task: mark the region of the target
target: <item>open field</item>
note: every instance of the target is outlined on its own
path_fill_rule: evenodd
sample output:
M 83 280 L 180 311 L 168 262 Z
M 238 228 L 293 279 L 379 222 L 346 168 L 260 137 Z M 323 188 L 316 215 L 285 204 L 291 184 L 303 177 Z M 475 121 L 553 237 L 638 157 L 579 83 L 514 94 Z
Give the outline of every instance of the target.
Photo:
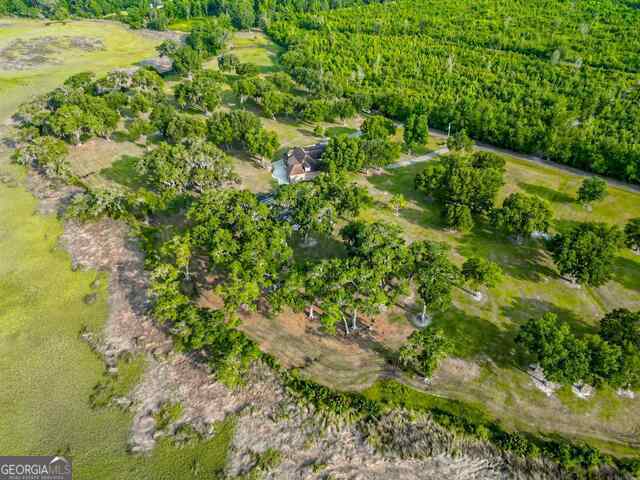
M 150 456 L 134 456 L 127 453 L 127 439 L 132 420 L 131 414 L 112 408 L 92 410 L 89 406 L 89 397 L 95 385 L 103 379 L 104 362 L 77 337 L 82 326 L 97 332 L 102 329 L 108 313 L 107 294 L 108 277 L 94 271 L 72 272 L 70 258 L 57 244 L 63 225 L 53 217 L 37 214 L 37 200 L 22 186 L 24 171 L 9 164 L 10 151 L 0 144 L 0 174 L 9 179 L 7 184 L 0 182 L 0 331 L 0 367 L 3 383 L 0 393 L 0 449 L 5 455 L 66 453 L 74 461 L 74 478 L 91 480 L 108 479 L 138 479 L 215 478 L 215 473 L 224 467 L 234 428 L 233 421 L 221 424 L 219 434 L 209 440 L 178 448 L 163 439 Z M 102 40 L 105 48 L 91 52 L 70 50 L 52 54 L 52 63 L 18 71 L 0 70 L 0 122 L 5 122 L 18 105 L 35 95 L 51 90 L 71 74 L 87 70 L 103 73 L 117 67 L 123 67 L 152 55 L 158 41 L 109 22 L 70 22 L 64 25 L 25 20 L 3 19 L 0 29 L 0 51 L 17 38 L 32 40 L 45 36 L 77 36 Z M 81 157 L 95 159 L 95 165 L 82 162 L 76 166 L 87 174 L 95 166 L 100 173 L 94 175 L 97 181 L 128 178 L 126 158 L 123 166 L 122 156 L 135 153 L 133 144 L 88 143 L 72 153 L 72 163 Z M 124 393 L 132 387 L 141 372 L 136 368 L 121 387 Z M 96 302 L 86 305 L 84 296 L 96 293 Z M 3 124 L 0 133 L 3 137 L 8 130 Z

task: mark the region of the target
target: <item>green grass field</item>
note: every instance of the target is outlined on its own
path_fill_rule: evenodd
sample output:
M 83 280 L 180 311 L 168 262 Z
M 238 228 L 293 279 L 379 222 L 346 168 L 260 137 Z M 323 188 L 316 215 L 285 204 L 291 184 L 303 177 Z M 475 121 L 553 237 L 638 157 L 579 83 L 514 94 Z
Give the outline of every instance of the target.
M 74 478 L 82 480 L 142 479 L 159 480 L 220 478 L 217 473 L 224 467 L 235 424 L 232 418 L 219 426 L 217 435 L 208 440 L 178 448 L 163 439 L 150 456 L 131 456 L 126 450 L 132 415 L 113 408 L 90 409 L 89 398 L 95 385 L 104 380 L 104 362 L 77 336 L 83 326 L 95 332 L 101 330 L 107 317 L 107 278 L 94 271 L 72 271 L 69 255 L 57 245 L 62 226 L 56 217 L 37 215 L 37 201 L 21 185 L 25 172 L 9 163 L 10 152 L 0 145 L 0 173 L 19 179 L 17 187 L 0 183 L 0 368 L 2 375 L 0 394 L 0 452 L 7 455 L 64 453 L 74 461 Z M 127 66 L 152 55 L 156 40 L 130 31 L 121 25 L 105 22 L 72 22 L 47 26 L 41 21 L 3 19 L 0 31 L 0 50 L 17 38 L 29 40 L 47 36 L 79 36 L 103 39 L 105 50 L 91 53 L 70 51 L 55 58 L 58 63 L 15 72 L 0 71 L 0 122 L 4 122 L 19 105 L 33 95 L 49 91 L 73 73 L 88 70 L 103 74 L 114 68 Z M 92 148 L 88 145 L 84 156 L 80 155 L 75 160 L 99 157 L 94 164 L 82 163 L 77 167 L 88 173 L 94 166 L 100 171 L 96 178 L 101 182 L 129 177 L 127 159 L 122 157 L 126 150 L 115 152 L 103 145 Z M 136 359 L 122 374 L 116 387 L 119 394 L 126 393 L 137 381 L 145 365 Z M 89 306 L 82 300 L 88 293 L 97 293 L 97 301 Z M 90 286 L 98 276 L 101 280 L 96 290 Z M 8 130 L 0 125 L 0 134 Z

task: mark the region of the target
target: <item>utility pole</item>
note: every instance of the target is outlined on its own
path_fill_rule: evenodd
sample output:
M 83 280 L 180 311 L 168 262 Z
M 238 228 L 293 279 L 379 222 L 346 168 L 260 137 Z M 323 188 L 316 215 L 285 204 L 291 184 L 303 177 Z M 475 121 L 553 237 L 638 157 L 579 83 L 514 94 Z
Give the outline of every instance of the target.
M 451 126 L 452 122 L 449 122 L 448 127 L 447 139 L 448 137 L 449 139 L 451 128 Z

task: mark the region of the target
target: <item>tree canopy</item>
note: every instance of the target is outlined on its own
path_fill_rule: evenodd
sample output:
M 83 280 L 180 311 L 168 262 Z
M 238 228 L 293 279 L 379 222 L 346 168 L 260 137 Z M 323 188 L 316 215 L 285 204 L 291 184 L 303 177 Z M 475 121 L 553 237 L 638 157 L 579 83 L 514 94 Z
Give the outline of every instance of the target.
M 552 219 L 552 212 L 548 202 L 538 197 L 519 193 L 513 193 L 504 200 L 502 207 L 492 211 L 492 222 L 495 228 L 501 231 L 507 235 L 512 235 L 520 239 L 528 238 L 535 232 L 547 232 L 550 226 Z
M 601 223 L 580 223 L 565 233 L 560 233 L 553 237 L 549 244 L 549 249 L 561 275 L 567 276 L 579 283 L 594 286 L 600 286 L 610 279 L 612 274 L 612 264 L 619 247 L 623 241 L 623 234 L 617 226 L 611 226 Z

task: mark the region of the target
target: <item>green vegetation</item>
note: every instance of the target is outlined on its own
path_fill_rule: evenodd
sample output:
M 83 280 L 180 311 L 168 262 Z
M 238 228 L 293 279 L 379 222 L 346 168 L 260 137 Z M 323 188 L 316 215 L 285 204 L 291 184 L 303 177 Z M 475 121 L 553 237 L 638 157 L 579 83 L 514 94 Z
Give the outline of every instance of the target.
M 57 247 L 61 224 L 53 218 L 35 214 L 36 200 L 22 188 L 11 188 L 0 183 L 0 289 L 3 293 L 0 303 L 0 323 L 2 330 L 0 337 L 0 367 L 3 372 L 3 387 L 0 397 L 4 412 L 0 419 L 0 449 L 8 454 L 50 454 L 57 451 L 68 452 L 74 463 L 74 473 L 77 477 L 108 480 L 137 478 L 151 480 L 171 480 L 177 478 L 211 478 L 210 472 L 222 470 L 233 432 L 233 422 L 226 422 L 213 438 L 178 449 L 167 440 L 161 441 L 149 457 L 136 457 L 126 453 L 126 440 L 132 419 L 131 415 L 114 408 L 91 409 L 89 400 L 96 385 L 107 382 L 115 395 L 125 394 L 136 383 L 144 364 L 142 357 L 120 361 L 115 382 L 103 375 L 104 364 L 78 336 L 79 331 L 100 332 L 107 315 L 107 281 L 102 275 L 97 283 L 95 271 L 71 271 L 69 256 Z M 82 298 L 96 292 L 98 300 L 88 306 Z
M 432 127 L 455 132 L 464 130 L 475 139 L 526 153 L 540 153 L 555 161 L 634 182 L 640 182 L 640 152 L 634 139 L 639 135 L 636 119 L 640 113 L 634 86 L 640 66 L 637 38 L 629 42 L 618 32 L 639 30 L 640 12 L 632 3 L 609 1 L 577 4 L 538 0 L 532 3 L 477 1 L 449 2 L 442 0 L 401 0 L 306 14 L 290 15 L 269 24 L 268 31 L 277 42 L 289 48 L 282 62 L 295 79 L 313 91 L 323 88 L 341 92 L 361 108 L 378 110 L 388 116 L 403 121 L 411 115 L 427 114 Z
M 618 227 L 591 226 L 614 208 L 620 223 L 636 213 L 637 197 L 614 189 L 588 210 L 575 205 L 576 178 L 563 173 L 547 175 L 542 167 L 523 166 L 511 159 L 473 150 L 473 141 L 458 127 L 447 143 L 456 153 L 421 167 L 390 171 L 367 181 L 373 199 L 349 179 L 365 182 L 356 172 L 389 164 L 400 155 L 399 137 L 404 137 L 407 149 L 421 149 L 429 140 L 425 125 L 433 110 L 411 111 L 402 135 L 391 120 L 376 114 L 365 116 L 360 136 L 332 138 L 323 159 L 328 171 L 308 183 L 278 188 L 271 199 L 227 187 L 238 179 L 228 155 L 249 154 L 259 163 L 269 163 L 280 145 L 277 136 L 264 126 L 289 122 L 294 127 L 346 117 L 373 105 L 342 86 L 333 71 L 320 75 L 307 65 L 288 74 L 264 70 L 225 49 L 227 30 L 226 19 L 196 23 L 183 47 L 164 42 L 158 51 L 173 58 L 177 75 L 169 86 L 148 70 L 112 73 L 101 79 L 84 74 L 71 77 L 61 88 L 29 104 L 20 111 L 20 161 L 53 177 L 62 177 L 87 190 L 75 197 L 66 214 L 88 221 L 104 215 L 128 221 L 144 245 L 151 274 L 155 316 L 174 336 L 177 349 L 203 354 L 219 380 L 232 388 L 241 385 L 252 362 L 262 357 L 275 368 L 291 395 L 327 413 L 365 422 L 376 421 L 384 406 L 358 393 L 336 391 L 276 365 L 238 325 L 254 311 L 275 318 L 288 307 L 297 312 L 309 307 L 310 323 L 318 318 L 322 330 L 355 345 L 362 339 L 373 350 L 415 373 L 434 377 L 434 390 L 463 399 L 480 392 L 479 400 L 497 392 L 497 402 L 487 402 L 487 413 L 504 403 L 504 423 L 513 426 L 514 404 L 526 411 L 535 400 L 520 401 L 527 379 L 516 370 L 530 354 L 550 376 L 567 384 L 579 380 L 614 386 L 635 385 L 639 365 L 633 313 L 615 310 L 602 323 L 614 325 L 595 336 L 589 324 L 606 311 L 636 301 L 637 266 L 626 251 L 618 255 L 623 239 Z M 592 468 L 614 461 L 595 449 L 508 431 L 492 420 L 467 417 L 466 413 L 429 409 L 435 420 L 453 431 L 481 438 L 522 456 L 546 455 L 568 467 Z M 63 147 L 77 153 L 82 143 L 100 142 L 104 139 L 133 138 L 148 150 L 141 158 L 124 165 L 123 170 L 135 169 L 137 179 L 120 189 L 98 189 L 84 182 L 64 160 Z M 473 368 L 479 358 L 499 381 L 440 379 L 433 375 L 448 353 L 464 357 Z M 371 327 L 377 318 L 383 323 L 402 308 L 417 323 L 434 325 L 386 346 Z M 94 406 L 106 405 L 134 382 L 136 368 L 123 366 L 122 377 L 103 378 L 94 391 Z M 554 272 L 540 242 L 532 237 L 533 232 L 559 231 L 550 244 L 560 271 L 594 288 L 572 291 Z M 157 423 L 166 429 L 180 417 L 181 406 L 165 403 L 156 414 Z M 256 475 L 278 462 L 277 451 L 256 457 Z M 204 60 L 223 50 L 227 59 L 216 63 L 221 72 L 203 73 Z M 245 26 L 254 23 L 250 7 L 231 13 L 231 21 Z M 470 299 L 464 287 L 488 286 L 488 296 Z M 204 308 L 201 294 L 215 296 L 216 308 Z M 496 232 L 521 237 L 516 246 Z M 465 233 L 445 232 L 440 209 L 447 224 Z M 307 253 L 311 236 L 320 241 L 314 252 Z M 242 106 L 227 104 L 232 89 Z M 516 339 L 517 326 L 529 318 L 539 319 L 526 324 Z M 187 427 L 180 427 L 183 438 L 192 438 Z M 527 348 L 522 355 L 514 349 L 518 342 Z M 517 424 L 532 429 L 527 416 Z M 200 467 L 192 463 L 192 474 L 201 475 Z M 188 442 L 195 450 L 205 441 Z M 397 398 L 414 397 L 399 390 Z M 611 332 L 624 330 L 622 340 Z M 619 427 L 610 437 L 619 441 Z M 578 427 L 576 437 L 588 437 Z M 620 412 L 628 402 L 620 399 Z
M 492 209 L 499 190 L 504 183 L 504 163 L 497 160 L 487 159 L 487 154 L 477 152 L 470 156 L 459 154 L 447 156 L 437 161 L 429 162 L 422 172 L 415 177 L 415 185 L 416 189 L 444 204 L 444 216 L 448 226 L 461 231 L 469 230 L 472 226 L 471 215 L 488 215 Z
M 166 402 L 160 406 L 159 410 L 154 413 L 153 417 L 155 421 L 157 430 L 162 431 L 179 420 L 183 413 L 183 408 L 180 403 Z
M 142 377 L 146 364 L 144 356 L 136 356 L 127 355 L 119 359 L 117 365 L 117 372 L 113 373 L 105 372 L 101 381 L 95 385 L 89 399 L 90 405 L 94 408 L 101 408 L 114 405 L 114 401 L 129 394 Z
M 400 349 L 398 353 L 398 358 L 401 365 L 405 368 L 416 372 L 426 377 L 430 377 L 437 367 L 439 362 L 449 354 L 452 348 L 451 342 L 447 338 L 441 330 L 437 330 L 429 326 L 421 330 L 414 331 L 408 338 L 406 343 Z
M 618 250 L 625 240 L 622 231 L 616 226 L 611 226 L 601 223 L 588 223 L 579 223 L 567 232 L 557 234 L 550 243 L 550 250 L 561 275 L 566 276 L 579 283 L 595 286 L 599 286 L 611 279 L 613 274 L 612 270 L 613 262 Z

